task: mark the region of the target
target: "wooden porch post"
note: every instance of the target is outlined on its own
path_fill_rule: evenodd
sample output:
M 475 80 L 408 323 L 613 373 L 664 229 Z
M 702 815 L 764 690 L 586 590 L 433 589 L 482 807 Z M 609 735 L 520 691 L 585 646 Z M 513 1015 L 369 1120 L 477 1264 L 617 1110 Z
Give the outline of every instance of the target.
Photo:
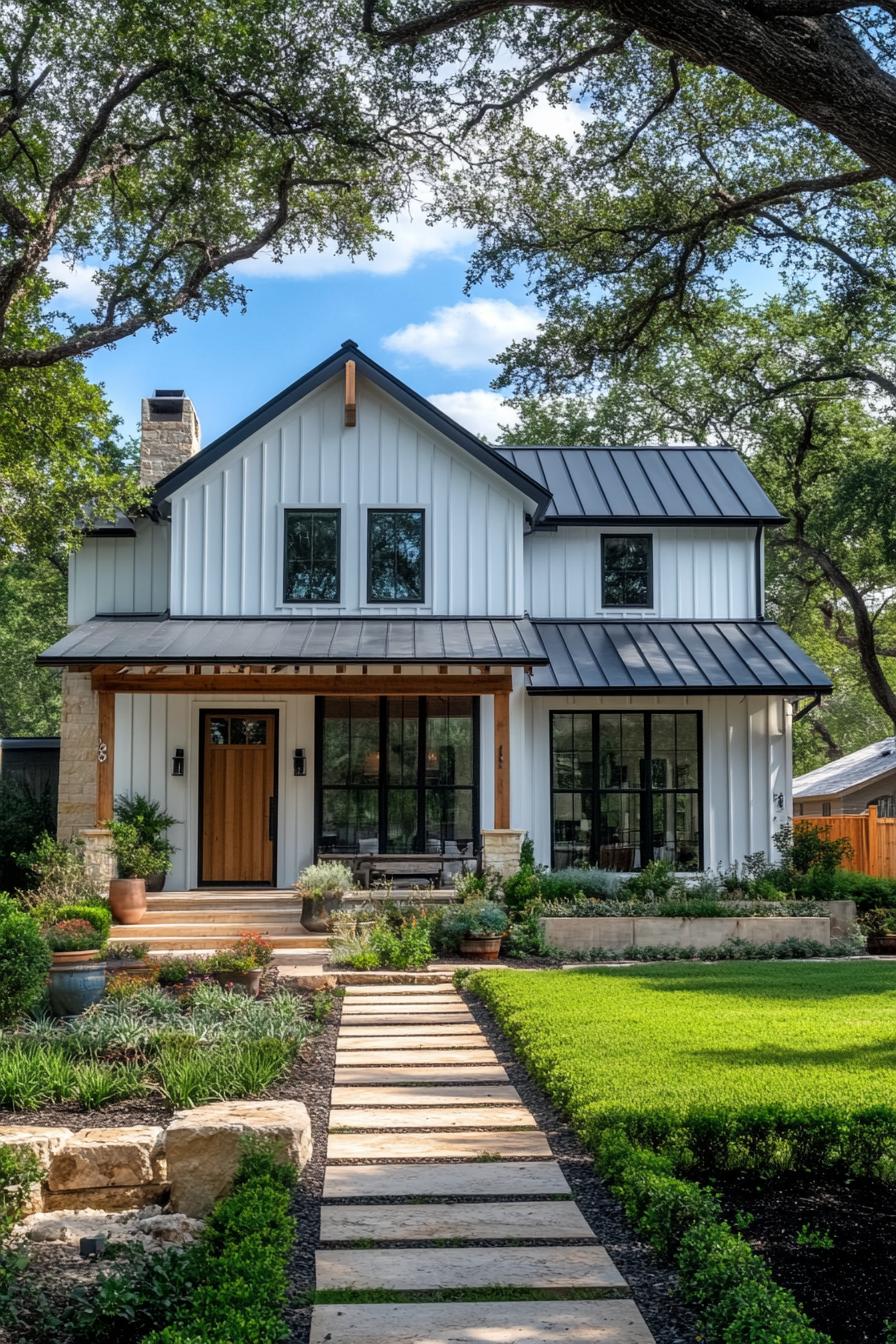
M 508 829 L 510 825 L 510 746 L 509 723 L 509 691 L 497 691 L 494 696 L 494 720 L 495 778 L 494 823 L 495 829 Z
M 96 824 L 101 826 L 109 822 L 113 815 L 115 711 L 115 692 L 101 690 L 97 692 L 98 706 L 98 728 L 96 782 Z

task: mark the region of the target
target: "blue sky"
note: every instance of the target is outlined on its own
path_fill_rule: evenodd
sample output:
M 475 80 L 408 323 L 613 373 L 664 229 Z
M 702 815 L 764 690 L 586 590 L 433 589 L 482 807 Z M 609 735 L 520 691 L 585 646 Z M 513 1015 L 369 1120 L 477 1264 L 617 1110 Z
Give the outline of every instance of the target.
M 182 387 L 194 402 L 201 421 L 203 443 L 209 442 L 334 350 L 348 337 L 475 432 L 488 437 L 509 413 L 500 411 L 500 397 L 488 389 L 497 369 L 488 361 L 517 336 L 534 330 L 536 315 L 521 284 L 499 291 L 486 284 L 467 297 L 463 292 L 466 261 L 473 246 L 471 236 L 446 224 L 430 228 L 419 215 L 394 221 L 394 240 L 383 240 L 373 260 L 351 261 L 325 253 L 294 256 L 277 266 L 265 258 L 245 266 L 242 278 L 252 287 L 246 313 L 208 314 L 196 322 L 178 320 L 176 333 L 157 342 L 144 332 L 88 359 L 88 376 L 103 384 L 128 436 L 138 429 L 140 398 L 162 387 Z M 89 304 L 91 285 L 88 267 L 73 274 L 57 262 L 53 273 L 70 287 L 57 301 L 77 313 Z

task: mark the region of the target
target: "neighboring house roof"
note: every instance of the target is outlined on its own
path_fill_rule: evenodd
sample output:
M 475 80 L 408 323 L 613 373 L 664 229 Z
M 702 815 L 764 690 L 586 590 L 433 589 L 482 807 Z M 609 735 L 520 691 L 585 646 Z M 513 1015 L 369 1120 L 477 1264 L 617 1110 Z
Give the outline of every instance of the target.
M 529 619 L 493 618 L 397 618 L 393 617 L 335 618 L 298 617 L 241 619 L 208 619 L 121 616 L 95 618 L 76 628 L 37 658 L 43 665 L 213 663 L 308 663 L 323 664 L 347 662 L 532 664 L 547 661 L 538 636 Z
M 793 798 L 820 797 L 842 794 L 896 771 L 896 738 L 888 737 L 847 755 L 838 760 L 819 767 L 793 780 Z
M 354 341 L 345 341 L 341 348 L 161 480 L 155 489 L 154 502 L 160 503 L 235 447 L 341 371 L 349 359 L 355 362 L 357 370 L 397 401 L 513 486 L 536 505 L 536 515 L 540 515 L 549 503 L 549 492 L 541 482 L 529 478 L 524 471 L 442 412 L 433 404 L 364 354 Z
M 778 524 L 784 520 L 735 449 L 718 447 L 573 447 L 523 446 L 497 448 L 497 453 L 550 491 L 551 499 L 542 518 L 542 526 L 558 522 L 584 523 L 626 522 L 644 524 L 679 522 L 704 525 Z
M 664 692 L 732 693 L 773 692 L 808 694 L 831 691 L 830 679 L 776 624 L 762 621 L 534 621 L 551 666 L 533 671 L 530 690 L 540 694 Z

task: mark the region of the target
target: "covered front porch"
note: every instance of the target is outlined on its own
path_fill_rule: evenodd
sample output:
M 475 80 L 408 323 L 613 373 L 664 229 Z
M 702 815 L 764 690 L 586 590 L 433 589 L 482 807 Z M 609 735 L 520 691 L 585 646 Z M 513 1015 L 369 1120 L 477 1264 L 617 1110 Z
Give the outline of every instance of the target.
M 485 863 L 503 867 L 520 838 L 511 831 L 512 696 L 525 694 L 526 673 L 545 656 L 526 621 L 137 621 L 97 620 L 47 652 L 92 700 L 97 720 L 92 760 L 80 759 L 93 784 L 93 804 L 79 829 L 97 846 L 118 794 L 143 794 L 162 804 L 178 821 L 170 834 L 177 851 L 167 890 L 289 887 L 300 869 L 318 857 L 345 858 L 365 887 L 385 880 L 448 887 L 457 873 Z M 302 634 L 305 654 L 312 626 L 317 627 L 313 661 L 285 662 L 284 644 Z M 83 631 L 93 627 L 93 638 L 84 648 Z

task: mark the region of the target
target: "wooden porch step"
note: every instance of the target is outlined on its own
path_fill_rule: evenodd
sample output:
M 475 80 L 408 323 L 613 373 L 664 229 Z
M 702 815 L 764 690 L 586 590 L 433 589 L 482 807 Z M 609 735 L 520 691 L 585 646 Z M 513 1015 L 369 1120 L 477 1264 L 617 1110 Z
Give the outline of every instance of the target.
M 300 934 L 305 930 L 296 912 L 275 911 L 257 912 L 207 911 L 160 912 L 148 911 L 141 922 L 142 927 L 155 930 L 161 933 L 169 929 L 185 930 L 189 929 L 199 933 L 211 928 L 215 931 L 229 929 L 234 937 L 240 929 Z
M 112 926 L 109 943 L 135 943 L 146 944 L 151 952 L 178 950 L 215 951 L 236 940 L 237 931 L 230 927 L 215 931 L 213 926 L 206 923 L 201 926 L 201 932 L 195 933 L 177 929 L 159 933 L 159 926 L 133 925 Z M 273 934 L 271 940 L 277 949 L 326 949 L 328 944 L 327 936 L 293 932 Z

